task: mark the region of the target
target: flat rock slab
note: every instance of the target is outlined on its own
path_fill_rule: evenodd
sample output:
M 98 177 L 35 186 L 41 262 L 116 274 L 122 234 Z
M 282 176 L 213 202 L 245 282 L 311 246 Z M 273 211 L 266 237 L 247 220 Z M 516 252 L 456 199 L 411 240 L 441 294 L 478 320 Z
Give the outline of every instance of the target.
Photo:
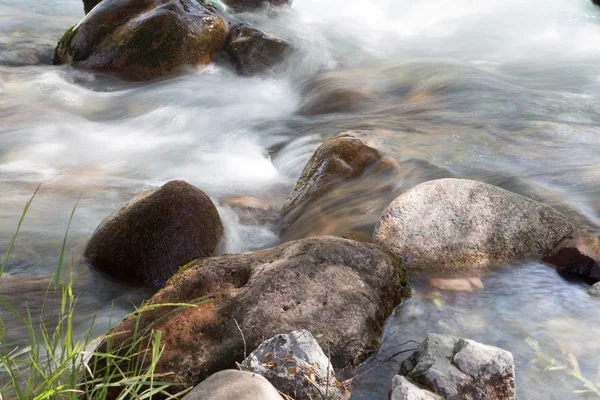
M 182 400 L 283 400 L 276 389 L 261 375 L 249 372 L 244 372 L 236 370 L 225 370 L 210 376 L 182 398 Z
M 374 240 L 404 260 L 411 267 L 426 270 L 463 270 L 483 268 L 528 257 L 542 258 L 549 255 L 558 244 L 576 230 L 568 219 L 552 208 L 519 195 L 485 183 L 461 179 L 441 179 L 420 184 L 396 198 L 384 211 L 374 233 Z

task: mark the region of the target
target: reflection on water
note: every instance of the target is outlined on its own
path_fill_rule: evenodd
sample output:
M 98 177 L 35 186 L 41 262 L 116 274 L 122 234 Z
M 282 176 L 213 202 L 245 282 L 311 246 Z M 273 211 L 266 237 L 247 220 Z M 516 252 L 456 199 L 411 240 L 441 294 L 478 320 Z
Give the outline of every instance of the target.
M 600 112 L 597 107 L 600 90 L 600 11 L 587 0 L 494 0 L 490 1 L 394 0 L 297 0 L 291 10 L 235 17 L 289 38 L 296 51 L 274 76 L 240 78 L 225 64 L 195 69 L 185 76 L 144 84 L 132 84 L 104 75 L 47 65 L 53 44 L 82 16 L 81 0 L 52 1 L 5 0 L 0 6 L 0 241 L 8 244 L 24 205 L 39 183 L 43 185 L 29 212 L 9 264 L 10 275 L 0 290 L 21 306 L 34 303 L 44 283 L 54 272 L 71 209 L 83 191 L 72 225 L 67 250 L 75 259 L 76 284 L 82 307 L 77 322 L 83 327 L 92 313 L 98 312 L 104 325 L 113 303 L 116 315 L 122 315 L 149 294 L 111 281 L 91 268 L 80 257 L 86 241 L 101 220 L 138 193 L 173 179 L 184 179 L 206 191 L 216 203 L 226 228 L 227 252 L 238 253 L 271 246 L 279 241 L 322 233 L 369 235 L 382 208 L 399 193 L 423 181 L 451 176 L 485 181 L 550 204 L 593 234 L 600 235 Z M 528 399 L 567 398 L 571 387 L 527 362 L 533 355 L 523 339 L 533 335 L 549 350 L 562 343 L 573 349 L 588 372 L 593 373 L 595 337 L 600 333 L 600 320 L 581 284 L 567 282 L 542 265 L 529 264 L 502 269 L 484 278 L 484 292 L 441 294 L 445 309 L 439 310 L 417 283 L 418 296 L 400 308 L 388 324 L 388 332 L 400 329 L 398 339 L 421 337 L 426 331 L 454 332 L 512 350 L 518 362 L 519 394 Z M 383 153 L 396 159 L 402 168 L 394 178 L 342 185 L 322 199 L 280 237 L 277 224 L 251 225 L 222 202 L 238 195 L 266 199 L 276 209 L 282 205 L 308 159 L 321 142 L 345 130 L 368 130 Z M 383 400 L 394 364 L 374 370 L 354 392 L 359 399 L 372 389 Z
M 565 371 L 544 371 L 545 363 L 531 364 L 536 355 L 523 338 L 529 337 L 540 342 L 544 352 L 558 358 L 562 355 L 559 344 L 563 345 L 578 358 L 584 376 L 595 379 L 600 360 L 595 355 L 600 349 L 597 339 L 600 300 L 586 294 L 586 284 L 567 281 L 548 266 L 536 261 L 523 265 L 508 266 L 487 275 L 483 280 L 484 290 L 469 292 L 438 291 L 427 284 L 426 280 L 413 280 L 414 298 L 397 308 L 387 324 L 382 348 L 377 357 L 382 360 L 404 349 L 414 348 L 415 344 L 399 345 L 410 340 L 421 342 L 428 333 L 440 333 L 466 337 L 511 351 L 515 359 L 517 394 L 519 398 L 558 400 L 577 398 L 586 399 L 595 398 L 589 395 L 574 395 L 572 391 L 584 389 L 582 384 L 574 379 L 568 379 Z M 352 399 L 386 399 L 389 383 L 408 353 L 395 358 L 393 362 L 385 363 L 362 376 L 355 385 Z M 370 368 L 373 364 L 368 364 L 364 369 Z

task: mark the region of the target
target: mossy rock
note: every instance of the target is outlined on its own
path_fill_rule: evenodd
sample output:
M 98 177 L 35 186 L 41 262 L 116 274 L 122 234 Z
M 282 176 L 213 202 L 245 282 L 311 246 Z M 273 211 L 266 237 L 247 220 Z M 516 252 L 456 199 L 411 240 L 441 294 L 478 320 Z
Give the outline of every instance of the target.
M 348 131 L 337 135 L 320 146 L 315 152 L 303 171 L 300 177 L 282 208 L 282 215 L 287 219 L 286 223 L 291 224 L 308 204 L 315 201 L 341 184 L 355 179 L 369 173 L 379 174 L 392 172 L 400 168 L 395 160 L 383 156 L 381 152 L 367 141 L 369 136 L 366 132 L 358 131 Z
M 126 79 L 137 81 L 147 80 L 179 72 L 188 66 L 203 65 L 210 63 L 224 45 L 227 37 L 228 25 L 216 11 L 195 0 L 104 0 L 93 9 L 79 24 L 67 31 L 58 44 L 55 53 L 54 64 L 70 63 L 74 66 L 104 72 L 114 73 Z
M 158 307 L 142 313 L 139 321 L 134 317 L 128 318 L 114 328 L 113 349 L 131 340 L 134 331 L 142 332 L 148 329 L 161 332 L 164 352 L 156 368 L 156 373 L 170 373 L 168 380 L 181 385 L 167 390 L 173 391 L 196 384 L 219 370 L 235 367 L 235 362 L 243 359 L 245 347 L 250 352 L 266 339 L 279 333 L 303 329 L 312 333 L 321 347 L 326 350 L 334 369 L 342 369 L 358 365 L 377 350 L 385 321 L 399 304 L 411 295 L 406 268 L 400 260 L 374 245 L 330 236 L 287 242 L 274 248 L 252 253 L 202 259 L 188 264 L 161 290 L 150 300 L 150 305 L 198 302 L 210 298 L 195 307 Z

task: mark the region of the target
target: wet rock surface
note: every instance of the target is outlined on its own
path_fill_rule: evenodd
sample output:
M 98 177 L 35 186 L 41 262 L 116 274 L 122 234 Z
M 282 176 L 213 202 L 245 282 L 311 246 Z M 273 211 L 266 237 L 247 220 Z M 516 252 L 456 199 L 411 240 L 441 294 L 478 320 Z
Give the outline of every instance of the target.
M 377 349 L 379 336 L 385 320 L 399 303 L 410 295 L 405 269 L 399 262 L 376 246 L 334 237 L 321 237 L 286 243 L 275 248 L 248 254 L 202 259 L 189 264 L 150 300 L 149 304 L 182 303 L 200 302 L 197 307 L 162 307 L 142 313 L 138 326 L 135 317 L 126 319 L 112 331 L 124 333 L 115 337 L 113 346 L 128 342 L 136 325 L 142 330 L 149 329 L 162 332 L 165 350 L 155 372 L 173 372 L 169 379 L 184 386 L 194 385 L 218 370 L 234 367 L 234 362 L 244 360 L 244 348 L 257 348 L 265 339 L 280 333 L 303 329 L 311 332 L 325 353 L 330 356 L 332 366 L 337 369 L 356 365 Z
M 578 230 L 568 237 L 554 250 L 552 254 L 544 258 L 544 261 L 556 266 L 558 271 L 578 276 L 595 282 L 600 280 L 600 240 L 588 233 L 582 230 Z
M 227 46 L 227 51 L 240 74 L 246 75 L 250 75 L 267 72 L 283 60 L 287 53 L 291 51 L 290 44 L 284 39 L 274 34 L 242 24 L 240 24 L 231 29 Z
M 190 66 L 202 65 L 210 63 L 225 43 L 228 29 L 227 24 L 217 12 L 195 0 L 104 0 L 76 25 L 67 31 L 59 42 L 55 51 L 54 64 L 69 64 L 76 67 L 114 73 L 124 78 L 136 81 L 147 80 L 176 73 Z
M 183 181 L 171 181 L 158 189 L 140 194 L 102 222 L 90 239 L 85 250 L 85 257 L 93 266 L 111 275 L 132 283 L 161 287 L 165 285 L 169 278 L 183 265 L 197 258 L 213 256 L 217 253 L 223 234 L 223 226 L 216 208 L 209 197 L 199 189 Z
M 308 204 L 317 201 L 323 196 L 345 182 L 358 178 L 368 173 L 379 174 L 390 174 L 399 168 L 396 161 L 383 156 L 381 152 L 368 142 L 368 133 L 360 131 L 349 131 L 338 134 L 324 143 L 316 150 L 303 171 L 300 177 L 282 208 L 282 213 L 288 225 L 300 216 Z

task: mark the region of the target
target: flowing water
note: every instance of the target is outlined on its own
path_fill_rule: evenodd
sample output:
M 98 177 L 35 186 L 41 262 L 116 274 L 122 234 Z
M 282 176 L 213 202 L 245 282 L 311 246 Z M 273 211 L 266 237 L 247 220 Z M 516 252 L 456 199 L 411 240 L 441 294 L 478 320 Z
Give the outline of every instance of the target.
M 395 195 L 425 180 L 454 176 L 485 181 L 551 204 L 594 235 L 600 234 L 600 96 L 600 10 L 586 0 L 368 0 L 297 0 L 291 9 L 235 16 L 290 39 L 296 51 L 274 74 L 251 78 L 239 77 L 225 63 L 194 69 L 187 75 L 150 83 L 130 84 L 112 77 L 49 65 L 56 40 L 83 15 L 81 0 L 1 0 L 0 9 L 0 243 L 9 243 L 27 198 L 41 184 L 9 262 L 9 277 L 3 279 L 2 294 L 20 306 L 39 304 L 49 276 L 54 272 L 70 213 L 81 194 L 66 247 L 74 266 L 76 289 L 80 290 L 78 324 L 83 328 L 97 312 L 101 332 L 110 317 L 119 318 L 151 294 L 147 289 L 119 284 L 89 267 L 81 256 L 86 241 L 101 220 L 140 191 L 182 178 L 204 190 L 216 203 L 234 196 L 255 196 L 280 207 L 313 151 L 322 141 L 344 130 L 370 130 L 378 146 L 400 163 L 401 171 L 393 183 L 342 186 L 324 200 L 320 225 L 300 220 L 283 236 L 284 240 L 316 233 L 338 233 L 357 228 L 368 233 L 382 209 Z M 501 268 L 483 277 L 484 290 L 470 293 L 436 292 L 423 280 L 414 277 L 415 297 L 397 309 L 388 322 L 380 359 L 397 351 L 399 343 L 421 339 L 427 332 L 447 332 L 509 349 L 516 357 L 518 395 L 523 399 L 567 399 L 587 397 L 572 393 L 582 385 L 566 378 L 564 371 L 544 372 L 544 365 L 528 363 L 536 356 L 525 340 L 528 336 L 538 340 L 544 350 L 557 355 L 561 344 L 576 354 L 584 374 L 593 379 L 599 366 L 600 300 L 587 296 L 585 283 L 565 279 L 541 262 L 526 262 Z M 226 230 L 227 252 L 236 253 L 269 247 L 283 240 L 275 227 L 247 225 L 229 207 L 218 205 Z M 353 399 L 385 399 L 400 357 L 364 374 L 355 384 Z M 8 333 L 17 338 L 21 331 L 15 325 Z

